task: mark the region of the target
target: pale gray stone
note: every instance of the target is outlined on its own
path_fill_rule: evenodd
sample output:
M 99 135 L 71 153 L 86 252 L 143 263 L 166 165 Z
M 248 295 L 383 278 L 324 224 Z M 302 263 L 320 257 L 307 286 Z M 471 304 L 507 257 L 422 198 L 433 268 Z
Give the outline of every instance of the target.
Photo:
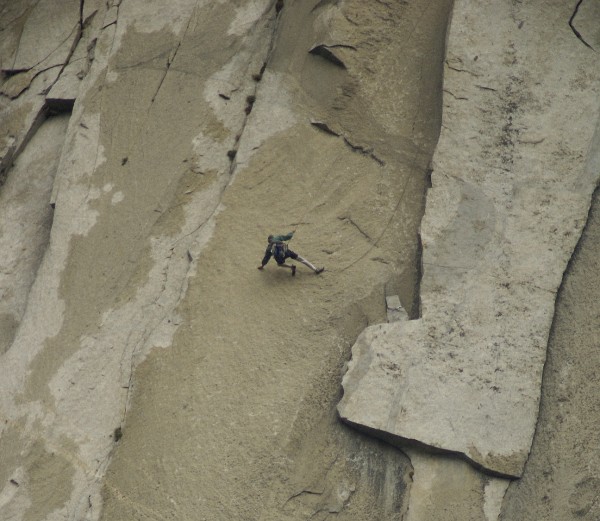
M 73 44 L 78 36 L 80 17 L 80 0 L 39 0 L 26 14 L 26 20 L 21 33 L 14 60 L 9 68 L 16 70 L 27 70 L 42 66 L 45 68 L 59 66 L 65 64 Z
M 392 295 L 390 296 L 386 296 L 387 320 L 388 322 L 405 321 L 409 319 L 408 314 L 402 306 L 398 295 Z
M 115 6 L 104 13 L 101 0 L 88 1 L 83 4 L 84 10 L 82 14 L 83 28 L 77 38 L 73 43 L 73 48 L 64 67 L 60 69 L 60 75 L 47 91 L 46 98 L 51 106 L 57 105 L 71 107 L 77 98 L 80 90 L 82 81 L 88 73 L 93 62 L 99 32 L 115 23 L 119 11 Z
M 570 22 L 573 29 L 577 36 L 584 44 L 589 46 L 597 52 L 600 45 L 600 25 L 597 23 L 600 18 L 600 3 L 596 0 L 583 0 L 576 3 L 573 10 L 572 18 Z
M 0 194 L 0 250 L 3 254 L 0 258 L 0 317 L 5 317 L 0 325 L 0 354 L 7 350 L 12 342 L 16 329 L 24 313 L 30 287 L 34 280 L 48 241 L 53 211 L 49 204 L 53 182 L 65 135 L 69 116 L 60 116 L 46 120 L 31 139 L 30 144 L 17 159 Z
M 478 471 L 467 463 L 449 455 L 431 454 L 415 449 L 403 449 L 410 459 L 414 469 L 408 502 L 406 515 L 403 521 L 438 521 L 463 520 L 498 521 L 503 499 L 510 482 L 508 479 L 490 477 Z
M 245 122 L 244 105 L 257 85 L 247 69 L 250 56 L 258 69 L 268 52 L 270 30 L 268 16 L 257 25 L 236 27 L 235 34 L 227 35 L 227 25 L 235 21 L 235 8 L 227 5 L 220 21 L 224 30 L 208 59 L 199 59 L 195 43 L 207 34 L 203 2 L 181 1 L 177 5 L 157 1 L 158 13 L 142 1 L 125 2 L 118 10 L 99 1 L 91 26 L 53 89 L 43 96 L 58 74 L 42 84 L 42 73 L 31 80 L 36 89 L 19 84 L 13 104 L 2 114 L 6 135 L 2 135 L 7 167 L 18 156 L 16 175 L 27 169 L 43 177 L 44 186 L 30 203 L 7 183 L 2 194 L 11 200 L 2 216 L 11 223 L 0 243 L 16 253 L 2 257 L 0 287 L 4 295 L 14 293 L 0 310 L 0 331 L 5 335 L 7 352 L 0 358 L 0 442 L 15 443 L 0 475 L 24 473 L 26 483 L 37 469 L 62 476 L 52 484 L 52 502 L 40 497 L 36 486 L 0 486 L 0 516 L 22 519 L 29 508 L 41 519 L 98 519 L 101 497 L 99 476 L 103 476 L 130 401 L 133 371 L 151 349 L 170 346 L 181 319 L 175 309 L 185 293 L 200 253 L 212 234 L 223 191 L 229 182 L 232 162 L 227 155 Z M 44 103 L 75 102 L 65 136 L 57 142 L 45 138 L 43 146 L 31 139 L 46 114 Z M 16 64 L 23 67 L 40 60 L 54 44 L 44 40 L 44 15 L 32 13 L 27 22 L 27 37 L 18 50 Z M 48 245 L 47 222 L 37 231 L 46 233 L 45 241 L 17 230 L 30 205 L 39 206 L 39 198 L 46 201 L 42 209 L 53 217 Z M 219 78 L 236 92 L 236 103 L 217 105 Z M 20 247 L 36 248 L 36 241 L 43 243 L 33 258 L 40 266 L 25 263 Z M 71 15 L 65 11 L 56 33 L 70 25 Z M 19 178 L 25 192 L 37 183 Z M 53 142 L 60 160 L 46 150 Z M 193 97 L 195 104 L 184 104 L 180 99 Z M 33 227 L 38 223 L 34 215 L 27 217 Z M 51 9 L 47 0 L 38 9 Z M 197 172 L 211 172 L 204 180 Z M 49 29 L 46 38 L 57 36 Z

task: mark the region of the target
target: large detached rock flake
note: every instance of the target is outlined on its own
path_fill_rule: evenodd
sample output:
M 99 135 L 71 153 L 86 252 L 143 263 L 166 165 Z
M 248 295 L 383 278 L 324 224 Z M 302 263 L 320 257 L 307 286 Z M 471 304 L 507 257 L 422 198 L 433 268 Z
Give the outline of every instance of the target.
M 353 359 L 343 383 L 345 394 L 338 408 L 343 420 L 388 439 L 461 454 L 475 465 L 499 476 L 519 476 L 527 459 L 537 419 L 542 374 L 555 299 L 565 268 L 583 228 L 600 169 L 600 133 L 597 129 L 599 71 L 597 54 L 582 44 L 569 27 L 570 8 L 558 2 L 530 2 L 526 7 L 506 1 L 493 3 L 457 1 L 455 5 L 447 54 L 444 89 L 445 99 L 441 137 L 434 156 L 432 184 L 421 229 L 423 248 L 422 317 L 415 321 L 374 326 L 365 331 L 354 346 Z

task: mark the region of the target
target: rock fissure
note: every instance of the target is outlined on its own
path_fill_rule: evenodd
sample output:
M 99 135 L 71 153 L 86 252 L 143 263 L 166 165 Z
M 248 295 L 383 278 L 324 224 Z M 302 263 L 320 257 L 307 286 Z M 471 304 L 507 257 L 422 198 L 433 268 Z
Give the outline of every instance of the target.
M 344 142 L 352 151 L 366 156 L 371 158 L 381 166 L 385 166 L 385 161 L 378 157 L 374 152 L 373 148 L 354 144 L 345 136 L 331 128 L 326 122 L 311 119 L 310 122 L 312 126 L 330 135 L 342 138 Z
M 85 29 L 91 22 L 96 15 L 97 11 L 93 11 L 84 21 L 83 17 L 85 0 L 80 0 L 79 22 L 77 27 L 77 31 L 73 40 L 72 44 L 57 76 L 54 80 L 45 90 L 44 94 L 48 94 L 54 86 L 58 83 L 67 67 L 68 66 L 73 63 L 72 59 L 83 37 Z M 91 50 L 88 47 L 88 56 Z M 69 102 L 74 103 L 74 98 L 73 100 L 69 100 Z M 84 58 L 80 58 L 81 61 Z
M 313 120 L 311 118 L 310 122 L 313 126 L 323 131 L 328 134 L 339 137 L 340 135 L 339 133 L 335 131 L 326 123 L 321 121 Z
M 480 89 L 488 91 L 497 92 L 497 89 L 492 87 L 476 84 L 474 86 Z
M 155 92 L 151 99 L 151 103 L 155 103 L 154 102 L 163 84 L 172 64 L 174 61 L 181 46 L 182 42 L 185 38 L 188 32 L 193 15 L 190 15 L 185 30 L 184 30 L 181 38 L 174 47 L 167 57 L 165 66 L 162 77 L 159 81 Z M 117 17 L 118 20 L 118 14 Z
M 475 77 L 479 77 L 479 74 L 473 72 L 467 69 L 460 68 L 456 66 L 450 64 L 449 60 L 446 60 L 445 63 L 448 68 L 456 72 L 465 73 Z
M 16 160 L 25 149 L 42 124 L 47 119 L 49 112 L 48 104 L 44 104 L 32 119 L 30 124 L 20 141 L 16 141 L 6 149 L 3 157 L 0 157 L 0 188 L 4 185 L 10 169 L 14 164 Z
M 236 157 L 246 128 L 248 124 L 251 112 L 259 94 L 259 87 L 266 69 L 273 53 L 275 43 L 279 28 L 279 22 L 283 4 L 277 9 L 277 3 L 274 21 L 266 51 L 259 74 L 252 75 L 252 79 L 255 84 L 251 94 L 246 97 L 245 115 L 242 122 L 241 126 L 236 135 L 234 146 L 226 153 L 230 161 L 229 175 L 230 179 L 234 178 L 237 167 Z
M 159 81 L 156 89 L 154 94 L 151 99 L 151 103 L 153 103 L 158 95 L 168 73 L 172 63 L 181 45 L 181 41 L 178 42 L 173 51 L 167 59 L 162 76 Z
M 22 85 L 16 90 L 11 92 L 7 92 L 4 90 L 0 90 L 0 96 L 13 100 L 18 98 L 31 87 L 33 81 L 44 73 L 51 70 L 61 67 L 64 67 L 60 64 L 55 64 L 42 69 L 36 70 L 32 75 L 28 75 L 27 83 Z M 29 69 L 22 73 L 20 71 L 12 76 L 15 77 L 21 74 L 26 74 L 34 69 Z
M 347 222 L 354 226 L 365 239 L 372 244 L 373 242 L 372 238 L 350 217 L 346 216 L 341 216 L 337 218 L 343 221 Z
M 84 19 L 83 21 L 84 16 L 85 0 L 80 0 L 79 3 L 79 20 L 80 30 L 83 31 Z
M 354 144 L 347 138 L 343 137 L 345 144 L 352 150 L 368 157 L 372 159 L 381 166 L 385 166 L 385 161 L 380 158 L 374 153 L 372 148 Z
M 76 44 L 81 33 L 81 26 L 79 22 L 74 25 L 70 33 L 48 54 L 39 61 L 27 69 L 25 70 L 30 70 L 34 69 L 45 62 L 49 58 L 61 47 L 72 38 Z M 54 64 L 47 68 L 52 68 L 58 66 L 64 66 L 68 63 L 68 59 L 62 63 Z M 69 56 L 71 55 L 74 48 L 72 45 L 69 51 Z
M 1 71 L 4 77 L 6 78 L 10 78 L 19 74 L 24 73 L 29 71 L 30 69 L 26 68 L 14 69 L 4 69 L 4 67 Z
M 583 4 L 584 0 L 578 0 L 575 6 L 571 16 L 569 19 L 568 23 L 572 31 L 575 35 L 585 46 L 594 51 L 596 50 L 584 39 L 582 35 L 577 29 L 574 24 L 574 20 L 576 17 L 582 4 Z
M 455 94 L 447 89 L 443 89 L 443 93 L 444 92 L 450 95 L 457 100 L 468 100 L 469 98 L 467 97 L 455 95 Z

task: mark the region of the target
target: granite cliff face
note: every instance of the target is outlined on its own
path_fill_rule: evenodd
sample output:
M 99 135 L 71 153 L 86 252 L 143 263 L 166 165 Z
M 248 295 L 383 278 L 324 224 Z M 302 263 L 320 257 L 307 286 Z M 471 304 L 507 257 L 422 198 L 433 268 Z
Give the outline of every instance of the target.
M 598 314 L 598 211 L 588 213 L 600 171 L 599 85 L 600 10 L 595 2 L 427 1 L 159 0 L 4 1 L 0 1 L 0 246 L 0 520 L 241 519 L 450 520 L 598 519 L 600 470 L 594 444 Z M 290 247 L 327 271 L 317 277 L 301 265 L 295 277 L 272 264 L 257 272 L 268 234 L 297 231 Z M 386 323 L 386 296 L 391 318 L 401 317 L 396 294 L 409 319 Z
M 531 2 L 525 6 L 458 1 L 455 8 L 446 61 L 444 91 L 447 95 L 440 139 L 434 156 L 432 182 L 421 230 L 423 246 L 420 319 L 404 324 L 373 326 L 359 345 L 372 350 L 368 370 L 360 360 L 365 354 L 355 357 L 357 371 L 351 370 L 346 380 L 346 392 L 340 410 L 348 420 L 403 438 L 461 454 L 493 475 L 521 476 L 536 425 L 543 367 L 556 296 L 564 270 L 579 238 L 589 210 L 592 193 L 598 181 L 600 161 L 596 57 L 561 21 L 571 13 L 563 2 L 548 10 Z M 547 55 L 547 41 L 557 42 L 551 57 Z M 490 19 L 498 21 L 486 32 Z

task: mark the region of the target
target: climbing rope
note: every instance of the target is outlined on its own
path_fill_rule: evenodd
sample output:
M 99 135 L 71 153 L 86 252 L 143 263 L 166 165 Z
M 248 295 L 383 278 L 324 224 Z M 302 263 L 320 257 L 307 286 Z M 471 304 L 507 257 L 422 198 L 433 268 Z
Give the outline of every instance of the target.
M 408 183 L 412 177 L 408 176 L 404 184 L 402 192 L 393 211 L 390 216 L 385 226 L 380 234 L 375 241 L 371 245 L 363 254 L 353 261 L 346 266 L 338 270 L 329 270 L 332 271 L 337 271 L 342 272 L 350 268 L 363 259 L 376 247 L 377 247 L 379 242 L 391 224 L 393 219 L 397 212 L 400 205 L 404 198 L 406 191 Z
M 365 252 L 342 268 L 338 269 L 331 269 L 327 271 L 336 272 L 343 272 L 352 267 L 366 257 L 374 248 L 378 246 L 379 242 L 385 234 L 392 222 L 403 200 L 407 190 L 408 183 L 412 178 L 411 176 L 407 176 L 403 186 L 402 191 L 390 216 L 378 237 L 369 247 Z M 413 159 L 409 164 L 417 166 L 416 159 L 419 151 L 415 151 Z

